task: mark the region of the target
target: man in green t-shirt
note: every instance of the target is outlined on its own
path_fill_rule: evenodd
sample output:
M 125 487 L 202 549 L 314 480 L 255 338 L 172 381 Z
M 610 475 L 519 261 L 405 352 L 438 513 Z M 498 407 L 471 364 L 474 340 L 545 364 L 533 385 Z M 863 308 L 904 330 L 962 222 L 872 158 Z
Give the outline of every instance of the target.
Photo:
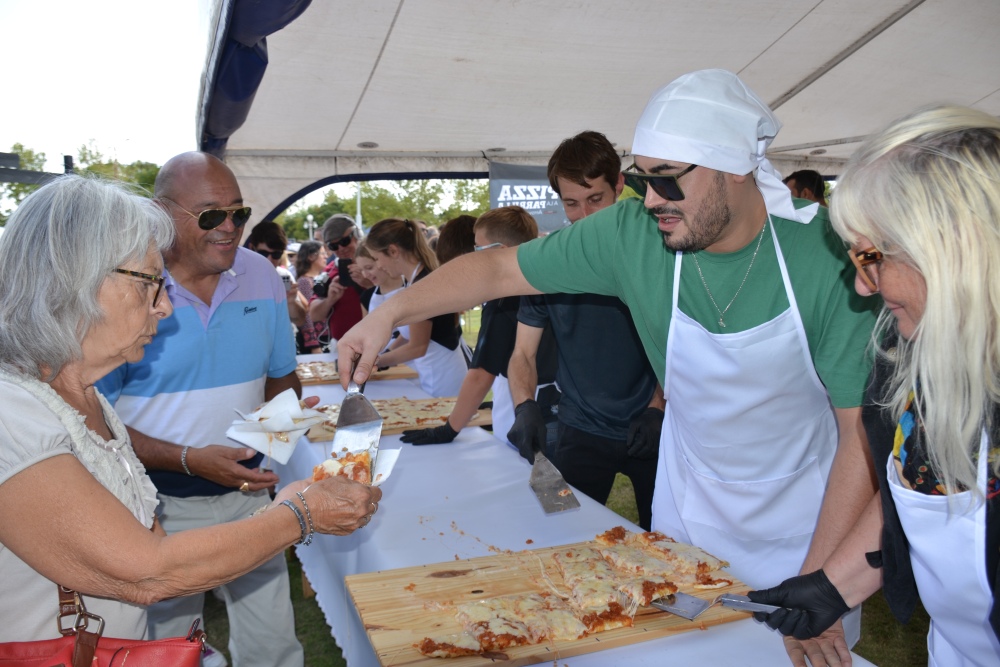
M 453 262 L 401 298 L 390 302 L 341 339 L 338 349 L 342 358 L 360 357 L 355 380 L 364 381 L 394 325 L 506 295 L 563 292 L 616 295 L 628 306 L 647 356 L 656 370 L 667 401 L 658 461 L 652 528 L 699 546 L 731 563 L 731 572 L 753 587 L 772 586 L 797 573 L 815 571 L 853 525 L 877 490 L 860 420 L 860 407 L 871 362 L 866 353 L 876 313 L 853 294 L 851 260 L 829 227 L 825 209 L 813 204 L 799 210 L 764 154 L 781 125 L 770 110 L 734 73 L 709 69 L 682 76 L 653 95 L 638 122 L 632 147 L 636 165 L 625 172 L 626 183 L 644 199 L 623 201 L 546 238 L 519 247 Z M 841 627 L 805 648 L 811 659 L 849 655 Z M 858 614 L 850 620 L 849 642 L 857 640 Z M 614 356 L 614 348 L 593 353 Z

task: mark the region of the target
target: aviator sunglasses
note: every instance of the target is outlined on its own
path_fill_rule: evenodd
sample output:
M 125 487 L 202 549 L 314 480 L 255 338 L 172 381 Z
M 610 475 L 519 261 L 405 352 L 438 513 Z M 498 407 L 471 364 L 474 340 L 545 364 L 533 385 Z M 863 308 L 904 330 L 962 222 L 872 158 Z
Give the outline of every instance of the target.
M 629 169 L 622 172 L 625 184 L 633 190 L 641 197 L 646 197 L 647 185 L 652 188 L 655 193 L 664 199 L 672 201 L 680 201 L 686 199 L 678 183 L 678 179 L 699 166 L 694 163 L 676 175 L 644 174 L 636 171 L 637 167 L 634 163 Z
M 235 227 L 240 228 L 248 221 L 251 215 L 251 207 L 239 206 L 205 209 L 199 213 L 195 213 L 186 209 L 175 201 L 166 197 L 159 197 L 173 204 L 189 215 L 197 219 L 199 228 L 206 231 L 212 230 L 218 227 L 231 215 Z

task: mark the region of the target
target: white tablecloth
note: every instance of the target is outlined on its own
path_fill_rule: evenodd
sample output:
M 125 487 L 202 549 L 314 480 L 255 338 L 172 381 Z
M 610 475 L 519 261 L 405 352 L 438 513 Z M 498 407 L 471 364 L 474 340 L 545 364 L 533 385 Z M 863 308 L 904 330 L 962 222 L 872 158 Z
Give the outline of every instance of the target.
M 530 467 L 512 447 L 479 428 L 467 428 L 450 444 L 415 447 L 401 442 L 398 435 L 382 436 L 382 449 L 402 448 L 397 465 L 382 487 L 383 499 L 370 525 L 346 537 L 317 535 L 311 546 L 297 548 L 299 559 L 349 667 L 378 667 L 379 663 L 343 583 L 346 575 L 492 555 L 490 548 L 517 550 L 548 547 L 594 539 L 595 535 L 617 525 L 640 529 L 578 491 L 581 509 L 546 516 L 527 484 Z M 595 667 L 613 664 L 660 666 L 666 663 L 694 665 L 729 664 L 768 667 L 789 665 L 780 636 L 749 619 L 573 658 L 559 658 L 558 663 L 570 667 Z M 312 468 L 328 456 L 329 443 L 311 443 L 302 437 L 287 465 L 276 468 L 284 481 L 311 477 Z M 415 380 L 369 381 L 364 392 L 371 399 L 396 397 L 427 398 Z M 319 395 L 322 404 L 339 403 L 345 394 L 339 385 L 304 386 L 303 396 Z M 872 665 L 855 655 L 854 665 Z M 315 360 L 321 357 L 314 355 L 302 360 Z

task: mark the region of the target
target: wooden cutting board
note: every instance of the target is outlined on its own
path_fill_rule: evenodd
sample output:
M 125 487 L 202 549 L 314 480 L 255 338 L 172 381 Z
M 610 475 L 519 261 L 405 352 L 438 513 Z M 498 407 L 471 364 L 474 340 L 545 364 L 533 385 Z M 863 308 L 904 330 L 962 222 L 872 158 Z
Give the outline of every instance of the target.
M 332 362 L 304 362 L 298 364 L 296 371 L 299 376 L 301 385 L 331 384 L 340 382 L 339 373 L 334 370 Z M 369 381 L 408 379 L 418 378 L 418 372 L 406 365 L 397 365 L 381 371 L 377 371 L 370 376 Z M 303 367 L 322 368 L 321 373 L 309 372 Z
M 443 424 L 454 408 L 456 398 L 410 399 L 404 397 L 391 399 L 372 399 L 372 403 L 383 419 L 382 435 L 399 434 L 406 430 L 427 428 Z M 321 406 L 316 409 L 331 413 L 331 419 L 313 427 L 306 434 L 309 441 L 318 442 L 332 440 L 336 431 L 336 410 L 330 412 L 330 406 Z M 475 413 L 467 426 L 484 426 L 492 424 L 492 410 L 482 409 Z
M 448 659 L 430 658 L 422 655 L 413 645 L 425 638 L 461 632 L 461 627 L 455 619 L 455 605 L 486 598 L 517 593 L 552 591 L 541 575 L 542 568 L 558 590 L 567 590 L 551 554 L 568 548 L 599 547 L 596 541 L 578 544 L 518 552 L 500 553 L 496 555 L 400 569 L 346 576 L 345 581 L 375 652 L 383 667 L 476 667 L 500 665 L 510 667 L 555 661 L 560 659 L 694 630 L 703 630 L 714 625 L 750 618 L 750 614 L 718 606 L 711 608 L 693 622 L 650 607 L 639 608 L 633 628 L 622 628 L 593 634 L 581 639 L 510 648 L 487 656 L 468 656 Z M 710 600 L 724 592 L 745 593 L 750 587 L 734 579 L 733 585 L 718 589 L 699 591 L 682 587 L 681 591 Z

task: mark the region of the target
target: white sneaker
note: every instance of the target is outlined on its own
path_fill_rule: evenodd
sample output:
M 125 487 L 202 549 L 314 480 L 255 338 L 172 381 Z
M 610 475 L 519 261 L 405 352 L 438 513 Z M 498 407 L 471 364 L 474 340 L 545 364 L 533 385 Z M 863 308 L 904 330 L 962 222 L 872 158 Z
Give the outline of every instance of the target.
M 202 656 L 202 667 L 228 667 L 228 663 L 223 654 L 206 642 L 205 645 L 205 650 Z

